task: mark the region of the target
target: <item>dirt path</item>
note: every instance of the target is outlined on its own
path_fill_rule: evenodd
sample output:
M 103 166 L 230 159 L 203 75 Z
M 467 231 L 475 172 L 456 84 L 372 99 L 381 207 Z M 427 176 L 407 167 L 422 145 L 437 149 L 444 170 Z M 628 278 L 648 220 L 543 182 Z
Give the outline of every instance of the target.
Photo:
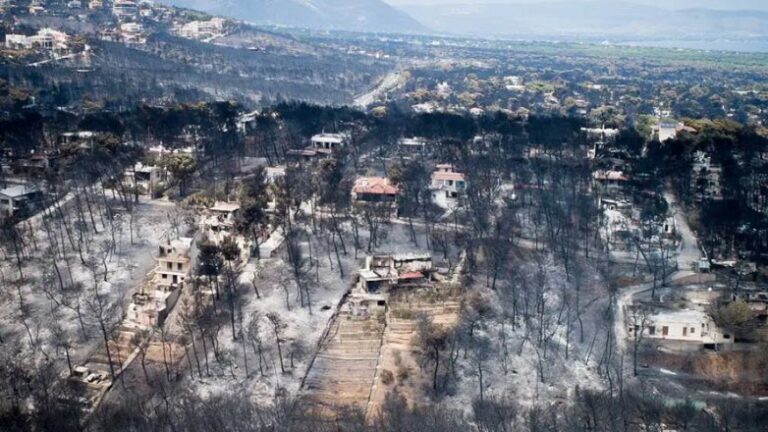
M 668 283 L 672 284 L 676 281 L 688 278 L 696 274 L 693 269 L 701 256 L 697 238 L 686 221 L 685 214 L 678 204 L 671 192 L 667 191 L 664 195 L 674 215 L 678 232 L 682 239 L 676 259 L 678 270 L 668 278 Z M 628 339 L 625 322 L 626 316 L 626 308 L 632 304 L 634 297 L 653 288 L 653 282 L 634 285 L 623 288 L 616 298 L 614 317 L 614 332 L 618 348 L 622 353 L 626 352 Z
M 676 228 L 681 237 L 681 244 L 679 250 L 679 254 L 677 258 L 678 264 L 678 269 L 682 271 L 691 271 L 702 256 L 701 250 L 699 246 L 697 237 L 690 227 L 685 217 L 685 213 L 674 196 L 670 191 L 665 191 L 664 196 L 669 205 L 674 215 Z

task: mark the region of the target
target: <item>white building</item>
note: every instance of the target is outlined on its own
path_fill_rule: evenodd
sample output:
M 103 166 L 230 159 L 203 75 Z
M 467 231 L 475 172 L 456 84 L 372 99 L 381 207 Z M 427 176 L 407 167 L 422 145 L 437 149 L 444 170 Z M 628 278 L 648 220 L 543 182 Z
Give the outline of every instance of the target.
M 28 36 L 17 34 L 7 34 L 5 44 L 6 48 L 15 49 L 26 49 L 39 48 L 54 51 L 59 51 L 68 49 L 69 36 L 65 33 L 51 28 L 45 28 L 38 30 L 36 35 Z
M 675 138 L 682 132 L 694 133 L 698 132 L 694 128 L 687 126 L 681 122 L 659 122 L 654 128 L 654 132 L 657 136 L 659 141 L 663 143 L 668 140 Z
M 35 187 L 26 185 L 19 185 L 0 190 L 0 213 L 6 216 L 13 216 L 15 213 L 30 210 L 41 200 L 43 195 L 41 191 Z
M 453 166 L 448 164 L 437 165 L 437 170 L 432 175 L 430 188 L 432 192 L 432 199 L 435 204 L 441 208 L 446 209 L 455 209 L 459 203 L 459 197 L 466 189 L 466 182 L 465 175 L 454 171 Z
M 604 142 L 608 140 L 612 140 L 616 138 L 620 132 L 619 129 L 611 128 L 605 128 L 605 125 L 600 128 L 581 128 L 581 131 L 585 133 L 589 138 Z
M 315 135 L 311 139 L 311 145 L 314 150 L 322 152 L 333 152 L 347 145 L 349 141 L 349 135 L 341 133 L 324 133 Z
M 192 39 L 207 39 L 218 36 L 223 35 L 226 22 L 226 19 L 214 17 L 209 20 L 198 20 L 189 22 L 179 26 L 176 29 L 176 33 L 181 37 Z
M 134 17 L 138 16 L 138 6 L 136 2 L 132 0 L 116 0 L 113 2 L 112 11 L 113 15 L 120 19 Z
M 644 338 L 675 342 L 679 342 L 706 345 L 716 345 L 734 342 L 732 336 L 720 329 L 709 315 L 702 311 L 688 310 L 664 311 L 650 316 L 644 331 Z M 640 330 L 636 324 L 631 322 L 627 331 L 631 335 Z
M 143 27 L 140 23 L 130 22 L 125 22 L 120 24 L 120 35 L 121 39 L 124 43 L 133 44 L 137 44 L 142 45 L 146 43 L 146 35 L 145 31 Z

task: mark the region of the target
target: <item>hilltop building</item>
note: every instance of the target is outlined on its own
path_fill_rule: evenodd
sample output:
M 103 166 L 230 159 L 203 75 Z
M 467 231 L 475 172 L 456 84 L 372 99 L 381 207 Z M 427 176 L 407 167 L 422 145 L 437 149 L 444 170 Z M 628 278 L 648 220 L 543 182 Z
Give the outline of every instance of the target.
M 70 37 L 66 33 L 50 28 L 42 28 L 34 35 L 29 36 L 18 34 L 6 34 L 5 39 L 5 47 L 11 49 L 29 49 L 38 48 L 50 51 L 64 51 L 68 49 Z

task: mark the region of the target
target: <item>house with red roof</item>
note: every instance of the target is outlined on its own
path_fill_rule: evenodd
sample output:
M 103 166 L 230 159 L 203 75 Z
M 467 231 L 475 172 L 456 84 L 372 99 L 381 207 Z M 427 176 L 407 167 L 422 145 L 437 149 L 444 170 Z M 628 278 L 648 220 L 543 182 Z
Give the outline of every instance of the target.
M 371 203 L 395 203 L 400 189 L 387 178 L 383 177 L 361 177 L 356 180 L 352 189 L 352 201 L 356 203 L 364 202 Z

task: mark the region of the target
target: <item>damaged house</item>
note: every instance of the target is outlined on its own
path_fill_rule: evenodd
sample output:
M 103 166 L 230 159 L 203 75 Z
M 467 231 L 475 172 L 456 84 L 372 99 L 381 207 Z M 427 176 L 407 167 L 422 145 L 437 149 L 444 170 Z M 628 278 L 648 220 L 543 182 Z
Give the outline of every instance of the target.
M 137 324 L 149 327 L 162 324 L 176 303 L 183 288 L 186 278 L 190 275 L 191 265 L 191 251 L 193 243 L 193 238 L 179 238 L 168 242 L 159 246 L 158 253 L 155 259 L 157 263 L 150 280 L 141 290 L 133 295 L 133 303 L 129 306 L 127 318 Z
M 397 287 L 416 286 L 423 285 L 430 282 L 432 278 L 433 268 L 432 257 L 428 254 L 406 254 L 404 255 L 376 255 L 367 257 L 364 266 L 359 273 L 358 287 L 364 292 L 373 294 L 386 293 Z
M 466 191 L 466 180 L 464 174 L 454 171 L 453 165 L 447 164 L 437 165 L 437 170 L 431 175 L 431 185 L 432 199 L 435 205 L 443 209 L 452 210 L 459 206 L 460 195 Z

